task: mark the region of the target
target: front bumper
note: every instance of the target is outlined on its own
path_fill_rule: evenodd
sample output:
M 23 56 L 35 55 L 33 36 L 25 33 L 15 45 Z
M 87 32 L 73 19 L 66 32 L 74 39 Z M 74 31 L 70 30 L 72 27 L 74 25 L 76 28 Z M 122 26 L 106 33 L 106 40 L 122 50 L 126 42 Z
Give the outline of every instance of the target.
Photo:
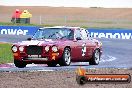
M 25 53 L 13 53 L 14 57 L 14 60 L 22 61 L 28 63 L 47 63 L 53 61 L 58 61 L 61 56 L 58 52 L 56 53 L 51 53 L 39 55 L 28 55 Z

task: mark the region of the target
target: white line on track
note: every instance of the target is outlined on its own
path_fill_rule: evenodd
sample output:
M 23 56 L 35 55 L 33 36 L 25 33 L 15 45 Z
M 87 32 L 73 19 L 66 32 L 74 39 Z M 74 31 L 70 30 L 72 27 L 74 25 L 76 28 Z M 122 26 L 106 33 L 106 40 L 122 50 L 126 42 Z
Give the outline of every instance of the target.
M 30 67 L 39 66 L 37 64 L 29 64 L 25 67 Z
M 99 62 L 110 62 L 116 60 L 117 58 L 113 56 L 109 55 L 104 55 L 101 57 L 101 61 Z M 104 60 L 104 58 L 105 58 L 105 59 Z
M 116 57 L 109 55 L 102 55 L 101 60 L 100 58 L 100 62 L 111 62 L 117 59 Z M 86 62 L 78 62 L 74 64 L 84 65 L 88 65 L 90 63 Z
M 40 72 L 47 71 L 45 72 L 55 71 L 53 70 L 41 69 L 43 70 L 30 70 L 27 72 Z

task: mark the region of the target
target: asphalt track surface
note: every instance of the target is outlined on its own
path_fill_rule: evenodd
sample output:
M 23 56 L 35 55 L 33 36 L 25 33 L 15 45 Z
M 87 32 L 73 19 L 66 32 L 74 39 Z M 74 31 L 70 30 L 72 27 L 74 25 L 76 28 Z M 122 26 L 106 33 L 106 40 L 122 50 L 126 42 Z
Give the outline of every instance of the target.
M 75 63 L 71 63 L 71 65 L 69 66 L 60 67 L 59 65 L 56 67 L 47 67 L 47 65 L 45 64 L 30 64 L 26 66 L 28 67 L 23 68 L 19 68 L 15 67 L 13 63 L 1 64 L 0 67 L 0 71 L 50 71 L 67 70 L 73 70 L 79 67 L 80 66 L 81 66 L 88 69 L 103 68 L 119 68 L 119 69 L 121 68 L 128 69 L 132 68 L 132 40 L 113 39 L 99 39 L 103 44 L 103 52 L 100 63 L 99 65 L 89 65 L 89 63 L 87 62 L 81 62 Z M 0 42 L 7 42 L 14 43 L 19 41 L 26 40 L 28 36 L 15 36 L 9 35 L 11 36 L 4 35 L 0 35 Z

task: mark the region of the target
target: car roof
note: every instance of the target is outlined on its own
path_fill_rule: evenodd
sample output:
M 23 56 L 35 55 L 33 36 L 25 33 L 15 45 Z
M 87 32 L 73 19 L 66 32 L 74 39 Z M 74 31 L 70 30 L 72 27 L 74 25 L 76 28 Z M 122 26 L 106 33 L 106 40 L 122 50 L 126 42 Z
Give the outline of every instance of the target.
M 43 27 L 38 29 L 40 29 L 53 28 L 68 28 L 73 30 L 76 29 L 80 28 L 81 27 L 77 27 L 65 26 L 55 26 L 51 27 Z

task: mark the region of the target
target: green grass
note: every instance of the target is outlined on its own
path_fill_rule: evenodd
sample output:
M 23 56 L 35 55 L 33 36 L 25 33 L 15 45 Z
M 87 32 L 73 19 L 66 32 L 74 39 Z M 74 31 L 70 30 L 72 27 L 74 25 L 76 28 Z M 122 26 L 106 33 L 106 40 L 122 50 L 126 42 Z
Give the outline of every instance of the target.
M 11 44 L 0 44 L 0 64 L 5 63 L 9 63 L 13 62 L 13 56 L 11 50 Z
M 10 23 L 12 22 L 8 23 L 4 22 L 0 22 L 0 26 L 36 26 L 45 27 L 49 27 L 56 26 L 56 25 L 42 24 L 43 25 L 33 24 L 27 24 L 15 23 Z M 80 26 L 83 28 L 90 28 L 87 26 Z M 104 28 L 102 27 L 98 27 L 94 26 L 96 27 L 89 27 L 92 28 Z M 57 27 L 58 26 L 59 26 L 58 24 Z M 109 28 L 109 27 L 108 26 L 108 28 Z M 113 28 L 114 28 L 114 27 L 113 26 Z
M 53 26 L 55 25 L 42 24 L 43 25 L 35 24 L 24 24 L 18 23 L 14 23 L 8 22 L 10 23 L 6 22 L 0 22 L 0 26 Z
M 14 23 L 8 22 L 10 23 L 4 22 L 0 22 L 1 27 L 2 26 L 6 25 L 7 26 L 23 26 L 21 25 L 28 26 L 37 26 L 34 24 L 26 24 Z
M 18 23 L 14 23 L 8 22 L 10 23 L 4 22 L 0 22 L 0 26 L 35 26 L 46 27 L 50 27 L 55 26 L 57 25 L 49 24 L 41 24 L 43 25 L 35 24 L 24 24 Z M 111 28 L 115 28 L 116 30 L 116 28 L 120 29 L 123 28 L 132 29 L 132 28 L 125 26 L 120 27 L 116 26 L 110 26 L 104 27 L 89 25 L 90 26 L 86 25 L 82 25 L 84 26 L 80 26 L 80 27 L 88 29 L 86 28 L 105 28 L 103 29 Z M 94 23 L 105 24 L 112 24 L 112 22 L 110 21 L 90 21 Z M 80 20 L 74 20 L 70 22 L 77 22 L 75 21 L 83 22 Z M 130 21 L 129 24 L 131 23 Z M 59 26 L 58 24 L 57 26 Z M 60 26 L 62 26 L 61 24 Z M 88 23 L 89 23 L 89 22 L 88 21 Z

